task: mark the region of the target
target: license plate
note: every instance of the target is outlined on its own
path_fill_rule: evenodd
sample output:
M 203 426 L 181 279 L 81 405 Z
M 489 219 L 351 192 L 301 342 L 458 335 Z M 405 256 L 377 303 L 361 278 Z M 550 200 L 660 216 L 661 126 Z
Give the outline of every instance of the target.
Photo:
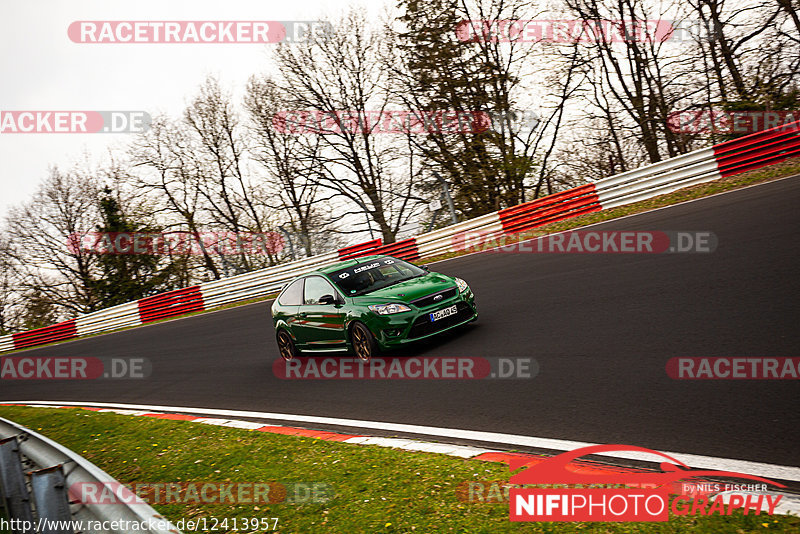
M 458 306 L 454 305 L 449 307 L 429 314 L 431 321 L 433 322 L 449 316 L 453 315 L 457 313 L 457 307 Z

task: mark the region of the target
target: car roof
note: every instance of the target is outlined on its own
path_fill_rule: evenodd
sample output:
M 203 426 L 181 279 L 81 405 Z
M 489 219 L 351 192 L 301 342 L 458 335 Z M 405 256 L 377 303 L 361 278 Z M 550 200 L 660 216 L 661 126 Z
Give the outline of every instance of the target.
M 387 257 L 386 255 L 371 255 L 367 256 L 364 256 L 336 263 L 308 273 L 309 274 L 317 273 L 328 274 L 375 259 Z

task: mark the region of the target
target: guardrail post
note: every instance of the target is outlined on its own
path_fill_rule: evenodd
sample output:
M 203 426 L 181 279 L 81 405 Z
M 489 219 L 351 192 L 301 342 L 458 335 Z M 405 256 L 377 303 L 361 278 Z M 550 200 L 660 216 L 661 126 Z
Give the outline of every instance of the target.
M 0 487 L 7 511 L 11 520 L 20 520 L 17 524 L 30 525 L 29 529 L 16 529 L 14 534 L 34 534 L 30 497 L 26 484 L 18 442 L 16 435 L 5 439 L 0 440 Z
M 41 526 L 40 534 L 75 534 L 69 526 L 71 517 L 67 486 L 62 465 L 52 467 L 38 470 L 31 472 L 31 487 L 36 510 Z

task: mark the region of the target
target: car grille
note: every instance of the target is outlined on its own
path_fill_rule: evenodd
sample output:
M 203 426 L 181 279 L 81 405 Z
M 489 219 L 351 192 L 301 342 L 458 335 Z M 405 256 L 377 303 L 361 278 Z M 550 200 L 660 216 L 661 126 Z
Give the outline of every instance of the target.
M 412 301 L 410 303 L 419 308 L 423 308 L 446 301 L 456 295 L 456 288 L 451 288 L 446 290 L 428 295 L 425 296 Z M 440 295 L 441 295 L 441 298 L 435 298 Z
M 431 322 L 429 315 L 425 314 L 416 319 L 410 328 L 408 338 L 411 339 L 422 337 L 443 330 L 467 320 L 473 315 L 473 311 L 467 303 L 463 302 L 456 303 L 457 308 L 457 312 L 454 314 L 434 322 Z

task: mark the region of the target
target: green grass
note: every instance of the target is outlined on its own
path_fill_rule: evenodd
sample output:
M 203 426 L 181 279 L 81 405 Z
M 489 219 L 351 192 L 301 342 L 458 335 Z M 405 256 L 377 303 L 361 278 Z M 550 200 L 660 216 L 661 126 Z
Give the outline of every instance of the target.
M 354 445 L 185 422 L 134 417 L 76 409 L 0 407 L 0 415 L 36 430 L 79 453 L 122 482 L 275 482 L 284 483 L 317 481 L 332 485 L 334 498 L 324 503 L 253 505 L 177 504 L 153 506 L 175 523 L 181 519 L 250 517 L 279 518 L 278 532 L 369 533 L 438 533 L 567 532 L 620 533 L 652 532 L 667 533 L 696 532 L 711 533 L 800 532 L 800 518 L 787 516 L 674 517 L 665 523 L 510 523 L 506 504 L 467 504 L 456 499 L 456 486 L 466 480 L 508 480 L 509 473 L 503 464 L 461 459 L 438 454 L 409 452 L 373 446 Z

